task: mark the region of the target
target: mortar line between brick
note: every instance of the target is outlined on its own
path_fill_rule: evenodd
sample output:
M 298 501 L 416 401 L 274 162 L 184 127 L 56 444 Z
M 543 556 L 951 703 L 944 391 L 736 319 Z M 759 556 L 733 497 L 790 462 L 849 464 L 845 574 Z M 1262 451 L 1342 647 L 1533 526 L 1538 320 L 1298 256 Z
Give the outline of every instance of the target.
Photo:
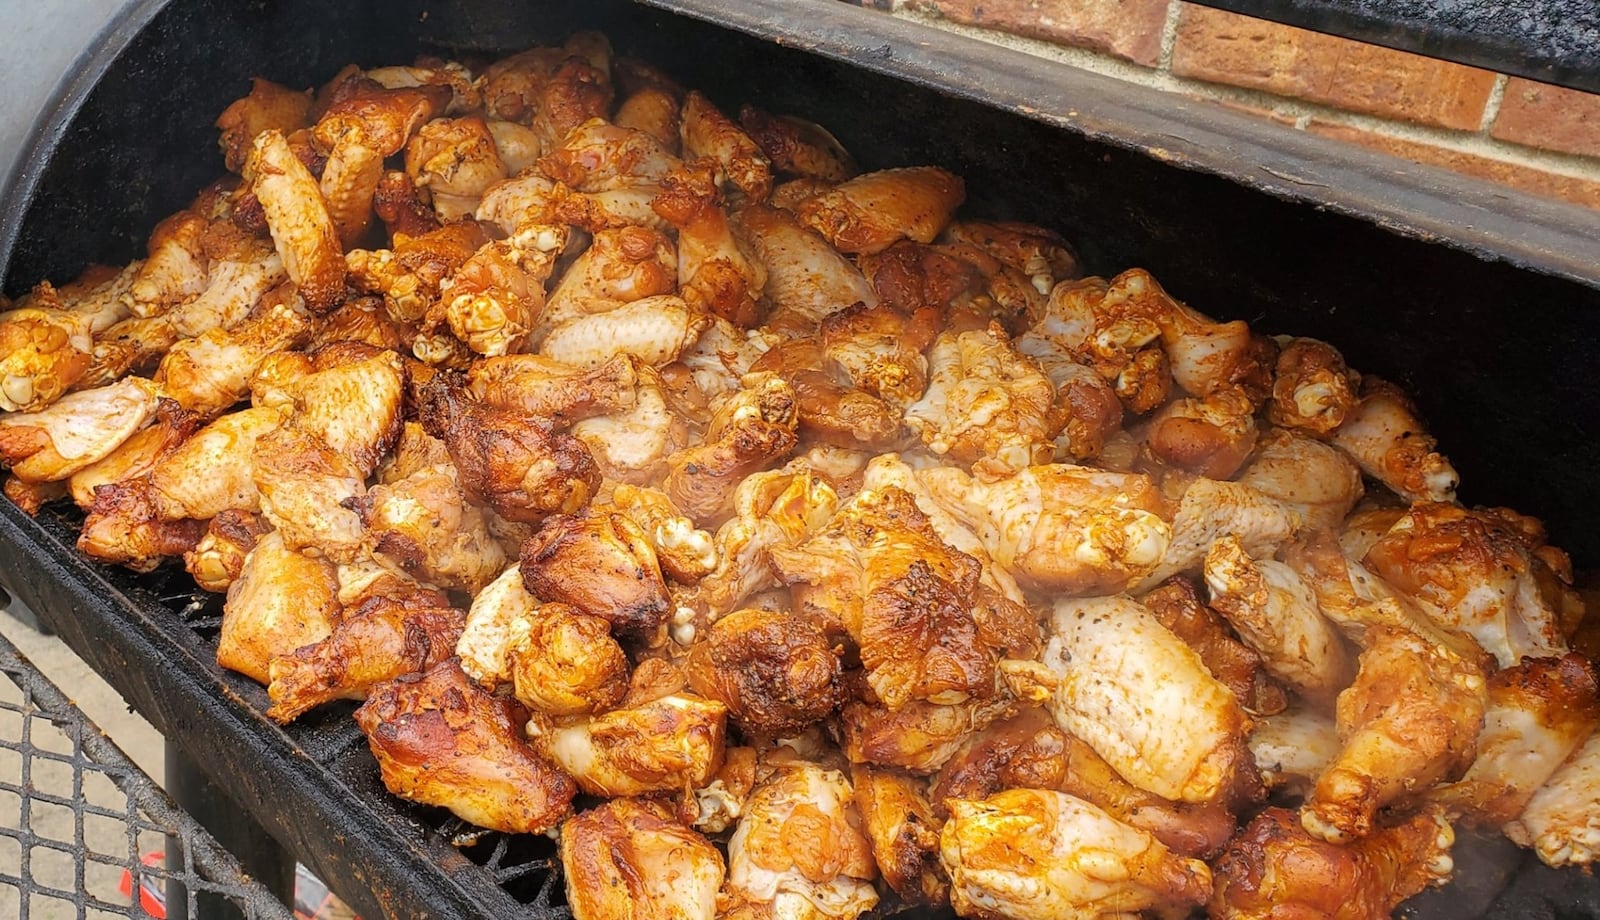
M 1482 118 L 1477 132 L 1486 135 L 1490 129 L 1502 104 L 1509 80 L 1508 76 L 1504 74 L 1497 74 L 1486 101 Z
M 1163 72 L 1170 72 L 1171 64 L 1177 38 L 1178 21 L 1181 13 L 1182 0 L 1169 0 L 1167 11 L 1163 22 L 1159 55 L 1157 69 Z

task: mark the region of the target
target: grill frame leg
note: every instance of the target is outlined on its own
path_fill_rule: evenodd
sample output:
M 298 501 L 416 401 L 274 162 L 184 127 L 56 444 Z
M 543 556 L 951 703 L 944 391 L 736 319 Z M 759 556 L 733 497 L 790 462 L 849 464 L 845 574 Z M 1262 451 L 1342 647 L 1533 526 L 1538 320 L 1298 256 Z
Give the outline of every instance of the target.
M 170 796 L 236 858 L 244 874 L 257 880 L 285 905 L 293 906 L 296 862 L 291 853 L 211 780 L 184 749 L 169 739 L 165 745 L 164 785 Z M 217 895 L 202 892 L 195 895 L 191 920 L 245 920 L 246 914 L 231 902 Z M 166 901 L 169 920 L 184 916 L 189 906 L 188 894 L 178 872 L 168 879 Z M 184 857 L 180 840 L 169 836 L 166 858 L 168 867 L 180 866 Z

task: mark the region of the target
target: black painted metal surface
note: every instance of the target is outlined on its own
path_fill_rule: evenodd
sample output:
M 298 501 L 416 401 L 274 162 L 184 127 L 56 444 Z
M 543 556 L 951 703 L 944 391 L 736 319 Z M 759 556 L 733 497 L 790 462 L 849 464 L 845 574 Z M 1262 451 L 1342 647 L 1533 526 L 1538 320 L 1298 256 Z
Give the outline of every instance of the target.
M 1199 3 L 1306 28 L 1590 92 L 1600 92 L 1600 5 L 1590 0 L 1194 0 Z
M 60 123 L 42 126 L 29 169 L 0 213 L 0 253 L 9 292 L 40 278 L 68 279 L 89 261 L 133 258 L 151 227 L 222 170 L 210 121 L 257 73 L 298 87 L 324 80 L 349 59 L 365 64 L 405 60 L 425 46 L 498 51 L 556 39 L 577 26 L 604 28 L 622 51 L 650 59 L 728 107 L 746 101 L 823 121 L 869 166 L 944 164 L 969 180 L 969 214 L 1031 220 L 1062 230 L 1097 273 L 1145 265 L 1177 295 L 1216 316 L 1247 319 L 1265 331 L 1311 334 L 1338 342 L 1356 367 L 1396 379 L 1416 393 L 1464 477 L 1467 501 L 1510 505 L 1545 518 L 1583 567 L 1600 565 L 1600 533 L 1591 524 L 1600 496 L 1591 458 L 1600 454 L 1600 390 L 1590 382 L 1590 359 L 1599 349 L 1600 217 L 1363 152 L 1344 150 L 1231 112 L 1118 83 L 831 2 L 668 0 L 556 4 L 380 2 L 149 0 L 136 8 L 149 27 L 125 30 L 84 68 L 81 97 L 65 99 Z M 460 825 L 388 795 L 344 705 L 282 730 L 264 718 L 264 691 L 213 664 L 217 599 L 194 598 L 182 572 L 139 577 L 89 564 L 73 550 L 73 519 L 51 510 L 35 522 L 0 502 L 0 579 L 274 833 L 366 916 L 557 916 L 561 909 L 548 840 L 491 836 L 467 850 L 449 845 Z M 1592 897 L 1594 882 L 1568 872 L 1533 892 Z M 1450 894 L 1429 916 L 1461 916 L 1464 902 Z M 1488 914 L 1519 917 L 1530 900 Z

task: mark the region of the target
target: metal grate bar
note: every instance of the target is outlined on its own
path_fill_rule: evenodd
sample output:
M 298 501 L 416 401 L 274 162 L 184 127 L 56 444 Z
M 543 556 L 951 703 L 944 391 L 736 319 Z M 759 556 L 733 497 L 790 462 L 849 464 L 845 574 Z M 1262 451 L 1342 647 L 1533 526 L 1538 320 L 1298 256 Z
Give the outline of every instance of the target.
M 0 914 L 27 920 L 38 917 L 151 917 L 140 898 L 143 890 L 166 892 L 168 879 L 181 882 L 188 898 L 185 905 L 164 905 L 168 916 L 194 916 L 199 895 L 216 895 L 232 903 L 250 920 L 292 920 L 292 914 L 264 886 L 243 874 L 236 860 L 182 810 L 4 637 L 0 638 L 0 717 L 0 842 L 0 866 L 12 867 L 2 850 L 16 847 L 15 874 L 0 869 Z M 184 858 L 182 866 L 145 865 L 141 853 L 163 850 L 167 841 L 177 840 Z M 109 880 L 124 872 L 131 883 L 127 894 L 120 894 Z

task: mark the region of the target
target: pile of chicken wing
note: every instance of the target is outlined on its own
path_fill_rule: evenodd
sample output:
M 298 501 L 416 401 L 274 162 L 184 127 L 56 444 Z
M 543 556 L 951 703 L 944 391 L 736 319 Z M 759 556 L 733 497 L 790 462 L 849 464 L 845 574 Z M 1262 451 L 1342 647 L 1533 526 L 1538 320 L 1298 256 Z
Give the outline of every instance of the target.
M 205 590 L 227 593 L 217 661 L 267 686 L 274 720 L 350 698 L 389 790 L 491 830 L 556 836 L 576 918 L 854 918 L 879 904 L 951 904 L 960 915 L 1019 920 L 1208 911 L 1212 917 L 1375 917 L 1451 874 L 1455 826 L 1497 827 L 1552 865 L 1590 865 L 1600 848 L 1600 701 L 1569 561 L 1532 517 L 1455 502 L 1456 474 L 1400 389 L 1350 369 L 1331 344 L 1215 321 L 1169 296 L 1145 270 L 1088 278 L 1055 232 L 1024 224 L 960 218 L 962 179 L 933 166 L 862 172 L 832 135 L 815 123 L 746 106 L 735 117 L 589 32 L 478 67 L 440 60 L 342 73 L 315 93 L 259 81 L 217 120 L 228 175 L 153 230 L 146 259 L 36 288 L 0 314 L 0 447 L 7 497 L 29 511 L 67 496 L 85 511 L 81 551 L 140 571 L 181 563 Z

